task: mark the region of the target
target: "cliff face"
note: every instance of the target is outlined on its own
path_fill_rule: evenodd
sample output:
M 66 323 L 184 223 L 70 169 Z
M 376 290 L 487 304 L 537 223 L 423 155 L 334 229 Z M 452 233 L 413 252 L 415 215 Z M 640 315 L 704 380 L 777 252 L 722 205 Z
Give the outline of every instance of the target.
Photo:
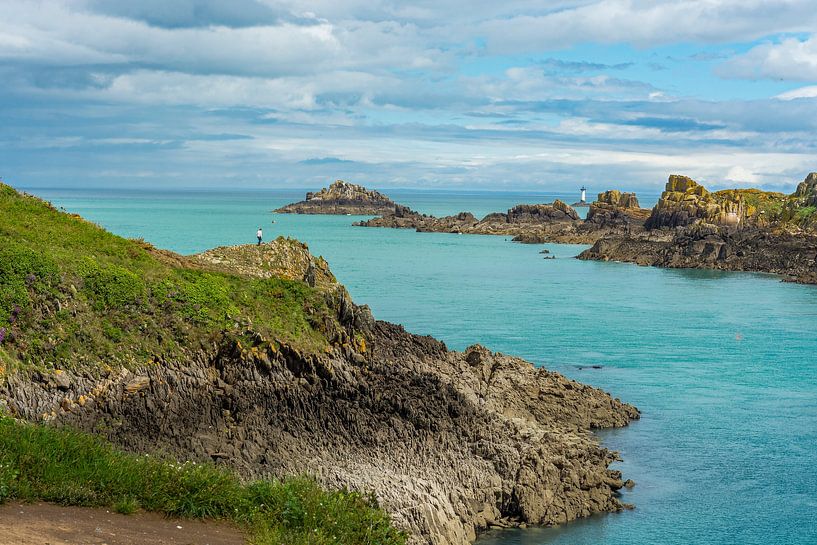
M 396 204 L 383 194 L 373 190 L 369 190 L 362 186 L 337 180 L 327 188 L 322 189 L 316 193 L 308 192 L 304 201 L 290 204 L 276 210 L 277 213 L 375 215 L 383 214 L 406 213 L 411 211 L 407 208 Z
M 784 231 L 773 232 L 763 228 L 751 227 L 743 229 L 725 228 L 703 225 L 690 227 L 675 233 L 647 232 L 631 236 L 613 236 L 601 239 L 590 248 L 579 255 L 579 259 L 624 261 L 644 265 L 674 268 L 698 268 L 740 271 L 766 272 L 782 275 L 788 280 L 802 283 L 817 284 L 817 236 L 788 233 Z
M 614 189 L 598 194 L 598 198 L 590 206 L 585 222 L 597 229 L 641 229 L 645 221 L 650 216 L 650 210 L 641 208 L 635 193 L 624 193 Z
M 321 259 L 312 257 L 304 245 L 284 238 L 261 246 L 220 248 L 187 258 L 116 237 L 31 199 L 0 190 L 0 249 L 14 247 L 14 267 L 0 266 L 0 301 L 10 293 L 22 303 L 0 323 L 9 334 L 0 343 L 0 405 L 19 418 L 65 424 L 103 435 L 124 448 L 139 452 L 164 451 L 180 458 L 228 464 L 248 476 L 312 473 L 325 485 L 374 493 L 399 526 L 412 532 L 412 543 L 463 545 L 474 539 L 476 532 L 493 524 L 553 524 L 623 507 L 615 493 L 623 484 L 620 473 L 607 468 L 617 455 L 600 447 L 590 429 L 626 425 L 639 412 L 611 396 L 520 360 L 474 346 L 460 354 L 431 338 L 411 335 L 398 326 L 373 320 L 368 308 L 354 305 Z M 98 289 L 99 269 L 137 284 L 123 295 Z M 15 218 L 23 226 L 35 220 L 51 238 L 58 232 L 65 240 L 28 240 L 8 218 Z M 46 262 L 37 261 L 24 247 L 31 242 Z M 97 324 L 109 336 L 95 339 Z M 79 333 L 68 331 L 71 324 L 80 324 Z
M 698 223 L 705 223 L 723 225 L 737 225 L 746 218 L 746 211 L 741 200 L 735 201 L 712 194 L 692 179 L 685 176 L 671 175 L 661 196 L 646 223 L 646 228 L 653 229 L 681 227 Z

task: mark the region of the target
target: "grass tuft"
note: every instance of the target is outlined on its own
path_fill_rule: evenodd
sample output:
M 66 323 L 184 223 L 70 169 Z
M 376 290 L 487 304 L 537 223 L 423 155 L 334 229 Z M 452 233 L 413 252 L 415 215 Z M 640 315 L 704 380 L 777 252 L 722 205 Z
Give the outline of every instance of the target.
M 243 483 L 232 473 L 209 464 L 180 463 L 167 459 L 123 453 L 95 436 L 68 430 L 19 422 L 9 417 L 0 417 L 0 500 L 45 501 L 68 505 L 107 507 L 126 514 L 142 509 L 174 516 L 230 520 L 245 528 L 256 545 L 405 545 L 406 535 L 391 525 L 388 515 L 379 508 L 373 499 L 350 491 L 325 491 L 312 479 L 304 477 Z

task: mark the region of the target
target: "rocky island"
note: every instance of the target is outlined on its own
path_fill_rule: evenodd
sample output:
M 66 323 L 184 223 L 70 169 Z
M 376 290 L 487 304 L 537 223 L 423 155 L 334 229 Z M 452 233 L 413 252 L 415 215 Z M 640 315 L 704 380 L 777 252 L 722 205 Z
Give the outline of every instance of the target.
M 367 307 L 355 305 L 324 260 L 311 256 L 306 245 L 284 237 L 260 246 L 222 247 L 190 257 L 159 250 L 144 242 L 119 238 L 80 218 L 57 211 L 47 203 L 0 185 L 0 408 L 15 419 L 69 427 L 98 435 L 133 453 L 156 453 L 232 469 L 245 478 L 309 474 L 327 489 L 347 488 L 374 495 L 396 526 L 409 532 L 409 544 L 466 545 L 485 528 L 523 524 L 559 524 L 595 513 L 622 510 L 617 491 L 625 484 L 620 472 L 608 468 L 618 455 L 600 446 L 591 429 L 623 426 L 640 415 L 636 409 L 603 392 L 511 356 L 496 354 L 478 344 L 458 353 L 433 338 L 414 335 L 396 325 L 375 320 Z M 554 215 L 560 221 L 573 221 L 568 209 L 519 209 L 530 217 Z
M 591 244 L 606 234 L 642 229 L 644 220 L 649 216 L 649 210 L 641 209 L 635 194 L 616 191 L 608 191 L 598 195 L 598 200 L 590 205 L 586 220 L 582 220 L 574 208 L 558 199 L 550 204 L 520 204 L 504 212 L 491 213 L 479 220 L 469 211 L 441 218 L 404 211 L 400 214 L 392 214 L 355 223 L 356 226 L 373 227 L 410 228 L 420 232 L 438 232 L 497 235 L 511 236 L 515 242 L 532 243 L 543 243 L 547 242 Z
M 817 283 L 817 173 L 810 173 L 791 195 L 754 189 L 710 191 L 690 178 L 678 175 L 670 176 L 663 193 L 641 229 L 627 233 L 611 233 L 596 241 L 593 247 L 578 255 L 580 259 L 625 261 L 645 265 L 679 268 L 703 268 L 724 270 L 766 272 L 782 275 L 788 280 L 804 283 Z
M 324 188 L 316 193 L 308 192 L 304 201 L 289 204 L 274 211 L 278 213 L 317 214 L 359 215 L 378 215 L 387 214 L 410 213 L 409 209 L 396 204 L 383 194 L 373 190 L 369 190 L 362 186 L 336 180 L 328 188 Z

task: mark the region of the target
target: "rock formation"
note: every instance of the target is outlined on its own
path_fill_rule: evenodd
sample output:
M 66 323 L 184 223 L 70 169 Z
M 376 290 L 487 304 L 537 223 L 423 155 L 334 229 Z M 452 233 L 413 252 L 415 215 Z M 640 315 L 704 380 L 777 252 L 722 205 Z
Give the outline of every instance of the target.
M 381 193 L 361 186 L 337 180 L 327 188 L 322 189 L 316 193 L 308 192 L 304 201 L 290 204 L 274 211 L 278 213 L 319 214 L 344 214 L 365 215 L 398 214 L 411 213 L 410 209 L 397 204 Z
M 598 194 L 598 199 L 591 204 L 585 221 L 597 229 L 616 229 L 620 228 L 631 229 L 640 229 L 650 214 L 650 210 L 641 208 L 635 193 L 623 193 L 617 190 L 610 190 Z
M 742 200 L 734 201 L 727 198 L 720 198 L 715 194 L 711 193 L 689 177 L 677 175 L 671 175 L 659 200 L 645 224 L 647 229 L 653 229 L 681 227 L 698 223 L 705 223 L 721 225 L 738 225 L 746 218 L 746 212 Z
M 628 236 L 613 236 L 600 239 L 591 248 L 578 255 L 579 259 L 632 262 L 637 264 L 673 268 L 699 268 L 738 271 L 753 271 L 779 274 L 788 280 L 803 283 L 817 284 L 817 236 L 782 232 L 773 232 L 767 229 L 752 227 L 744 229 L 720 228 L 710 225 L 697 225 L 674 232 L 658 232 L 650 231 Z
M 817 283 L 817 212 L 817 174 L 811 173 L 792 195 L 749 189 L 724 190 L 712 193 L 691 179 L 683 176 L 670 176 L 666 189 L 645 224 L 646 229 L 610 234 L 596 241 L 593 247 L 580 254 L 579 259 L 613 260 L 665 267 L 702 268 L 777 273 L 790 280 L 805 283 Z
M 419 232 L 440 232 L 464 234 L 482 234 L 511 236 L 517 242 L 535 243 L 550 242 L 564 242 L 591 243 L 598 238 L 578 230 L 583 222 L 573 208 L 559 199 L 550 204 L 520 204 L 504 212 L 490 213 L 480 220 L 469 212 L 462 212 L 456 215 L 439 218 L 416 213 L 401 215 L 387 215 L 356 223 L 353 225 L 367 227 L 412 228 Z

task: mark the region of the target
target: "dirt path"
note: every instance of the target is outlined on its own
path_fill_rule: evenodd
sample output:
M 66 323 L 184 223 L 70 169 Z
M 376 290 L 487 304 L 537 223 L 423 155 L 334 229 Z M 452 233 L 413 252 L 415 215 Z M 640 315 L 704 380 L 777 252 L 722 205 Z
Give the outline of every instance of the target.
M 245 541 L 241 532 L 226 523 L 207 522 L 184 519 L 170 519 L 154 513 L 139 513 L 131 515 L 121 515 L 106 509 L 66 507 L 43 503 L 31 504 L 14 504 L 0 505 L 0 545 L 244 545 Z

